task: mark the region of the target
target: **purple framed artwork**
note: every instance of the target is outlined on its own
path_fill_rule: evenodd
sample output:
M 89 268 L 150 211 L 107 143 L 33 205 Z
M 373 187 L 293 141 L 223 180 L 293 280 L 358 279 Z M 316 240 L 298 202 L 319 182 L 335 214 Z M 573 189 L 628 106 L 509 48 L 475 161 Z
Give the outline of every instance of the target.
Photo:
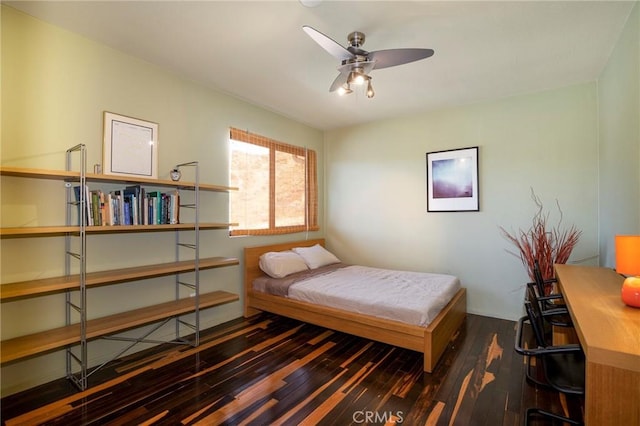
M 478 159 L 478 147 L 458 149 L 426 153 L 427 185 L 427 212 L 436 212 L 479 211 Z

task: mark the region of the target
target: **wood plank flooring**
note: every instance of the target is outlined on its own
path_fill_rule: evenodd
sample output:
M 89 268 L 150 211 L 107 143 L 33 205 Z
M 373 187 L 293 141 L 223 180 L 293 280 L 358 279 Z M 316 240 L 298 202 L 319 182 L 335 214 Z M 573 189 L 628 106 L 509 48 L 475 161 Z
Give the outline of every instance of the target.
M 421 354 L 268 314 L 262 314 L 252 318 L 234 320 L 201 333 L 201 345 L 197 348 L 163 345 L 115 361 L 90 377 L 91 388 L 80 393 L 64 378 L 0 400 L 3 425 L 227 425 L 357 425 L 364 424 L 449 425 L 521 425 L 527 406 L 538 406 L 581 418 L 582 400 L 562 397 L 554 392 L 527 384 L 524 378 L 524 358 L 513 351 L 515 322 L 469 314 L 433 374 L 423 374 Z

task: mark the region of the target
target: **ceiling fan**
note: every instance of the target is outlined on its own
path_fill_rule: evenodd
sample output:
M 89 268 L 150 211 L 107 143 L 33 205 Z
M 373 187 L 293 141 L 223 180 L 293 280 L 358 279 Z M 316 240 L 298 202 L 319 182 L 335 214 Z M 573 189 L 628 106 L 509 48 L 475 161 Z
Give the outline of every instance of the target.
M 341 95 L 352 93 L 351 85 L 363 85 L 366 81 L 367 85 L 366 96 L 371 99 L 374 94 L 369 73 L 375 69 L 381 69 L 404 64 L 427 58 L 434 54 L 434 50 L 419 48 L 404 48 L 383 50 L 368 52 L 361 48 L 365 40 L 365 34 L 357 31 L 351 32 L 347 37 L 349 44 L 346 48 L 327 36 L 309 26 L 304 25 L 303 29 L 311 38 L 330 54 L 341 61 L 341 65 L 337 67 L 339 74 L 330 87 L 329 92 L 337 91 Z

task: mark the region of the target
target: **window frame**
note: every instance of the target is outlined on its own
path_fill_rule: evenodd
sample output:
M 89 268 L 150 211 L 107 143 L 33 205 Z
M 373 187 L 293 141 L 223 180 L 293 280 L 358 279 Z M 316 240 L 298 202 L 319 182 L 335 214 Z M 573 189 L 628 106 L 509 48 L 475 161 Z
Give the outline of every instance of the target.
M 246 229 L 238 228 L 229 230 L 229 236 L 270 235 L 275 235 L 319 230 L 318 219 L 317 161 L 317 156 L 314 150 L 285 143 L 243 130 L 230 127 L 230 140 L 233 140 L 264 147 L 269 150 L 269 223 L 268 228 L 258 229 Z M 275 152 L 278 151 L 304 157 L 306 174 L 305 179 L 305 223 L 301 225 L 276 226 L 276 208 L 275 201 L 276 181 L 275 177 L 276 169 Z M 230 204 L 229 211 L 232 209 Z

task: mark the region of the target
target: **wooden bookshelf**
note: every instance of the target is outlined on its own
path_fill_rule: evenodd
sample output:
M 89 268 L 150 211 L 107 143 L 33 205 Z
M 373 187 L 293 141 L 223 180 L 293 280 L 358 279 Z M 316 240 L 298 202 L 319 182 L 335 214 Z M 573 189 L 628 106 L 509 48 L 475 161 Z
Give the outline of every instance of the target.
M 111 175 L 87 173 L 86 178 L 87 182 L 96 182 L 120 184 L 129 184 L 133 185 L 137 184 L 158 187 L 167 187 L 191 190 L 196 188 L 195 182 L 186 182 L 145 178 L 134 178 L 126 176 Z M 80 172 L 28 168 L 0 166 L 0 175 L 27 178 L 68 181 L 73 182 L 80 179 Z M 198 183 L 199 189 L 203 191 L 222 192 L 227 192 L 237 190 L 237 187 L 233 187 L 218 185 Z
M 87 331 L 86 335 L 88 340 L 120 332 L 169 318 L 190 313 L 195 311 L 195 304 L 193 298 L 186 298 L 137 309 L 100 318 L 92 319 L 86 322 Z M 79 343 L 80 339 L 80 324 L 74 324 L 69 326 L 61 327 L 37 333 L 2 341 L 0 361 L 2 364 Z M 199 298 L 199 308 L 204 309 L 232 302 L 239 300 L 239 295 L 223 291 L 215 291 L 210 293 L 201 294 Z
M 229 257 L 217 257 L 199 258 L 198 243 L 199 231 L 210 229 L 228 229 L 234 223 L 206 222 L 150 225 L 86 226 L 81 236 L 79 225 L 49 226 L 15 227 L 0 228 L 0 238 L 34 238 L 52 236 L 63 236 L 67 246 L 71 238 L 80 237 L 81 254 L 87 246 L 86 235 L 172 231 L 176 232 L 176 245 L 194 248 L 193 260 L 180 260 L 176 250 L 176 260 L 172 262 L 130 267 L 103 271 L 88 271 L 82 278 L 79 274 L 4 284 L 0 285 L 0 302 L 4 303 L 68 291 L 78 292 L 85 301 L 87 289 L 94 287 L 191 272 L 196 270 L 196 263 L 199 270 L 238 265 L 238 259 Z M 69 350 L 71 346 L 83 343 L 87 340 L 110 336 L 123 331 L 190 313 L 195 313 L 195 338 L 192 344 L 198 344 L 198 328 L 200 310 L 239 300 L 239 295 L 223 291 L 215 291 L 204 294 L 199 293 L 199 274 L 195 274 L 194 293 L 198 293 L 199 297 L 180 298 L 155 305 L 94 319 L 82 320 L 86 331 L 84 337 L 79 323 L 18 337 L 0 342 L 1 348 L 0 363 L 7 363 L 53 350 L 67 348 L 67 377 L 77 376 L 76 385 L 81 389 L 86 389 L 88 360 L 85 352 L 79 358 Z M 87 183 L 101 183 L 123 186 L 138 185 L 156 188 L 159 192 L 162 188 L 192 191 L 229 192 L 239 189 L 234 187 L 191 182 L 109 175 L 72 171 L 0 166 L 0 175 L 13 178 L 49 180 L 66 182 L 67 198 L 74 183 L 79 184 L 82 179 Z M 67 164 L 70 164 L 70 153 L 80 151 L 85 155 L 85 146 L 81 144 L 67 150 Z M 67 253 L 67 256 L 78 257 L 79 269 L 86 268 L 86 254 L 78 255 Z M 72 372 L 69 365 L 72 358 L 78 361 L 80 372 Z M 181 231 L 195 231 L 185 234 L 187 240 L 196 240 L 187 244 L 180 240 Z M 83 301 L 77 309 L 89 316 L 86 305 Z M 175 285 L 177 295 L 183 282 L 177 277 Z M 199 209 L 197 196 L 194 205 L 184 206 Z M 195 176 L 198 176 L 198 162 L 187 164 L 196 166 Z M 180 339 L 177 327 L 175 339 Z M 98 244 L 97 237 L 90 242 Z M 67 303 L 67 315 L 71 308 Z M 136 342 L 145 341 L 140 337 Z M 67 209 L 71 208 L 68 202 Z
M 149 278 L 187 272 L 195 270 L 195 263 L 192 259 L 183 261 L 173 262 L 87 273 L 85 279 L 86 287 L 93 287 Z M 0 286 L 0 300 L 4 302 L 13 299 L 38 296 L 70 290 L 77 290 L 80 286 L 80 275 L 71 275 L 69 276 L 53 277 L 49 278 L 4 284 Z M 208 269 L 226 266 L 237 265 L 239 262 L 237 258 L 217 257 L 199 259 L 199 270 Z
M 140 232 L 153 232 L 183 230 L 195 230 L 195 224 L 191 223 L 182 223 L 178 224 L 146 225 L 126 225 L 104 226 L 86 226 L 84 231 L 88 234 L 113 233 Z M 16 227 L 0 228 L 0 238 L 26 237 L 47 236 L 59 236 L 69 234 L 79 234 L 80 226 L 36 226 L 32 227 Z M 199 223 L 199 230 L 214 229 L 225 229 L 235 225 L 234 223 L 221 223 L 212 222 L 208 223 Z
M 0 288 L 0 302 L 5 303 L 44 295 L 69 291 L 79 292 L 79 300 L 84 301 L 89 288 L 176 274 L 176 299 L 166 302 L 100 318 L 86 319 L 89 315 L 86 304 L 82 302 L 76 309 L 86 314 L 82 322 L 1 341 L 0 363 L 8 363 L 54 350 L 66 348 L 67 364 L 67 377 L 73 377 L 76 385 L 83 391 L 87 385 L 88 358 L 84 350 L 79 357 L 71 351 L 71 346 L 84 343 L 88 340 L 114 335 L 120 332 L 156 322 L 175 318 L 178 326 L 178 316 L 195 312 L 193 344 L 199 344 L 199 318 L 200 310 L 239 300 L 239 295 L 224 291 L 215 291 L 204 294 L 200 293 L 199 273 L 194 275 L 195 282 L 187 284 L 180 280 L 179 274 L 198 270 L 237 265 L 239 259 L 227 257 L 199 258 L 198 239 L 199 231 L 210 229 L 228 229 L 234 223 L 201 222 L 192 223 L 145 225 L 85 226 L 82 235 L 80 225 L 48 226 L 16 227 L 0 228 L 0 238 L 33 238 L 51 236 L 63 236 L 67 247 L 72 238 L 80 237 L 80 254 L 66 252 L 67 261 L 74 256 L 80 262 L 76 270 L 86 269 L 86 235 L 125 234 L 147 232 L 175 231 L 177 246 L 194 248 L 193 259 L 181 261 L 176 247 L 176 260 L 172 262 L 123 268 L 104 271 L 93 271 L 81 274 L 2 284 Z M 79 182 L 113 184 L 124 186 L 135 185 L 193 191 L 228 192 L 239 189 L 233 187 L 189 182 L 86 173 L 81 172 L 0 166 L 0 175 L 16 178 L 62 181 L 70 184 L 65 185 L 68 200 L 73 184 Z M 198 297 L 179 298 L 181 285 L 188 285 Z M 85 156 L 85 147 L 81 144 L 67 150 L 67 165 L 72 152 L 81 151 Z M 80 371 L 72 372 L 70 366 L 73 359 L 77 360 Z M 199 197 L 195 197 L 195 204 L 181 207 L 199 209 Z M 176 325 L 176 340 L 182 341 Z M 66 304 L 67 316 L 72 308 L 70 304 Z M 137 338 L 134 342 L 143 342 L 144 338 Z M 199 167 L 198 162 L 187 164 Z M 180 241 L 183 234 L 188 241 Z M 196 231 L 193 233 L 183 233 L 179 231 Z M 67 209 L 71 208 L 72 203 L 67 203 Z

